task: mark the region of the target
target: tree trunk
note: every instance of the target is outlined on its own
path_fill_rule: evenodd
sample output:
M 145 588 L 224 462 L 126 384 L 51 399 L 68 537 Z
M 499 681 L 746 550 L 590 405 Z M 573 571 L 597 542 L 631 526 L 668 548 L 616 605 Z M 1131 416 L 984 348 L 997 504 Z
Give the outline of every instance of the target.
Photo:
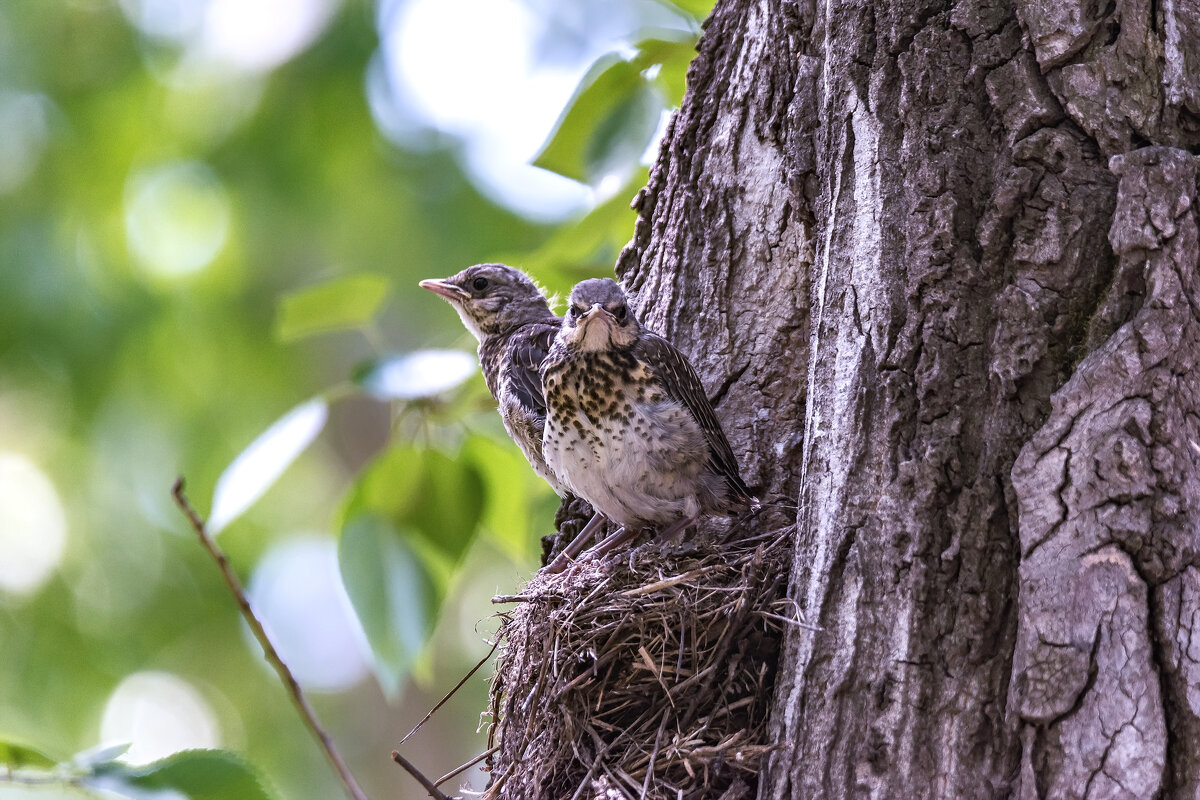
M 638 232 L 618 263 L 618 274 L 637 295 L 642 318 L 692 357 L 718 408 L 748 481 L 800 505 L 790 596 L 822 630 L 791 629 L 780 657 L 773 716 L 777 750 L 758 789 L 760 798 L 1195 797 L 1200 793 L 1200 650 L 1191 629 L 1200 616 L 1200 297 L 1197 184 L 1200 138 L 1200 8 L 1194 0 L 995 0 L 924 4 L 910 0 L 834 3 L 722 0 L 706 25 L 683 108 L 674 119 L 647 189 L 637 198 Z
M 964 0 L 958 3 L 722 0 L 707 22 L 682 109 L 674 118 L 647 188 L 637 197 L 638 230 L 616 266 L 646 321 L 691 356 L 709 390 L 750 483 L 799 505 L 789 596 L 820 630 L 790 627 L 778 657 L 771 725 L 776 745 L 757 788 L 759 798 L 1193 798 L 1200 792 L 1200 571 L 1200 236 L 1200 62 L 1200 6 L 1193 0 Z

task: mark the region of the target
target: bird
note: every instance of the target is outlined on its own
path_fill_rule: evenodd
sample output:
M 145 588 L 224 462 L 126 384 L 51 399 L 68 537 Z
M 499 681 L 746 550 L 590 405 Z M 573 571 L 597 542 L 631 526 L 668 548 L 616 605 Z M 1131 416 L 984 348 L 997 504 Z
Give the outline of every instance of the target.
M 539 368 L 561 326 L 562 319 L 553 313 L 546 297 L 531 277 L 519 269 L 501 263 L 484 263 L 470 266 L 447 278 L 421 280 L 418 285 L 446 299 L 478 342 L 478 354 L 486 385 L 496 401 L 506 430 L 537 474 L 549 483 L 556 493 L 565 500 L 556 519 L 556 528 L 564 531 L 563 511 L 576 509 L 571 496 L 541 455 L 546 410 Z M 603 522 L 603 518 L 594 514 L 573 540 L 585 544 Z
M 446 299 L 478 342 L 478 354 L 486 385 L 496 401 L 506 430 L 536 472 L 562 496 L 564 491 L 554 472 L 547 466 L 542 454 L 542 438 L 546 412 L 539 368 L 561 326 L 561 320 L 551 309 L 546 297 L 528 274 L 504 264 L 484 263 L 470 266 L 447 278 L 421 280 L 418 285 Z
M 664 526 L 659 535 L 669 538 L 679 534 L 704 514 L 722 514 L 758 508 L 758 502 L 740 476 L 737 460 L 695 371 L 683 354 L 664 338 L 643 327 L 631 311 L 626 294 L 615 281 L 606 278 L 581 281 L 571 290 L 568 312 L 540 368 L 547 412 L 542 447 L 545 462 L 565 488 L 590 502 L 595 510 L 623 528 L 589 551 L 594 557 L 613 550 L 648 527 Z M 566 566 L 560 560 L 547 569 Z

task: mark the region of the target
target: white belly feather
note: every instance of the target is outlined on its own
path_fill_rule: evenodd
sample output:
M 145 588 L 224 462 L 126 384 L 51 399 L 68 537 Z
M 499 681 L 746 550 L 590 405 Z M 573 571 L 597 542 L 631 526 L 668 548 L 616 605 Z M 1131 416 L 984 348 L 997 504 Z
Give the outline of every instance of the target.
M 579 410 L 573 419 L 558 419 L 552 413 L 547 421 L 543 450 L 548 465 L 571 491 L 589 501 L 594 508 L 621 525 L 636 526 L 648 523 L 662 524 L 698 514 L 703 506 L 700 494 L 709 488 L 703 474 L 707 454 L 704 437 L 695 421 L 679 403 L 667 401 L 649 404 L 631 403 L 632 413 L 627 421 L 615 416 L 592 421 Z

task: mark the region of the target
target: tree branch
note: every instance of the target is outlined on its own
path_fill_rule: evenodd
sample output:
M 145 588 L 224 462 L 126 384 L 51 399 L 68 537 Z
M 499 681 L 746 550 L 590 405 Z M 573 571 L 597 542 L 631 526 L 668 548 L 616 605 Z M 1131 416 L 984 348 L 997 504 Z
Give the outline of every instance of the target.
M 427 793 L 435 800 L 451 800 L 449 797 L 439 790 L 435 784 L 431 781 L 410 762 L 401 755 L 398 751 L 393 750 L 391 754 L 392 759 L 403 768 L 426 789 Z
M 184 493 L 184 480 L 181 476 L 175 483 L 172 492 L 175 502 L 187 518 L 204 548 L 216 563 L 243 616 L 262 648 L 266 658 L 278 674 L 306 725 L 316 738 L 345 787 L 349 796 L 355 800 L 368 800 L 366 795 L 356 781 L 328 733 L 323 729 L 305 695 L 290 669 L 282 660 L 250 605 L 240 581 L 234 572 L 225 553 L 217 546 L 207 531 L 204 521 L 190 504 Z

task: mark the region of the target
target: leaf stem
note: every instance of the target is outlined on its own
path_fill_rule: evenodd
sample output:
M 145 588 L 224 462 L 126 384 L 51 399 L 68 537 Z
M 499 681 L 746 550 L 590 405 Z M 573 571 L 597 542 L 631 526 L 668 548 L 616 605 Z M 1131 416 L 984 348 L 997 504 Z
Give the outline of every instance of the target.
M 27 772 L 18 772 L 10 769 L 0 770 L 0 784 L 9 784 L 27 786 L 69 786 L 79 788 L 82 780 L 78 777 L 72 777 L 53 774 L 31 774 Z

